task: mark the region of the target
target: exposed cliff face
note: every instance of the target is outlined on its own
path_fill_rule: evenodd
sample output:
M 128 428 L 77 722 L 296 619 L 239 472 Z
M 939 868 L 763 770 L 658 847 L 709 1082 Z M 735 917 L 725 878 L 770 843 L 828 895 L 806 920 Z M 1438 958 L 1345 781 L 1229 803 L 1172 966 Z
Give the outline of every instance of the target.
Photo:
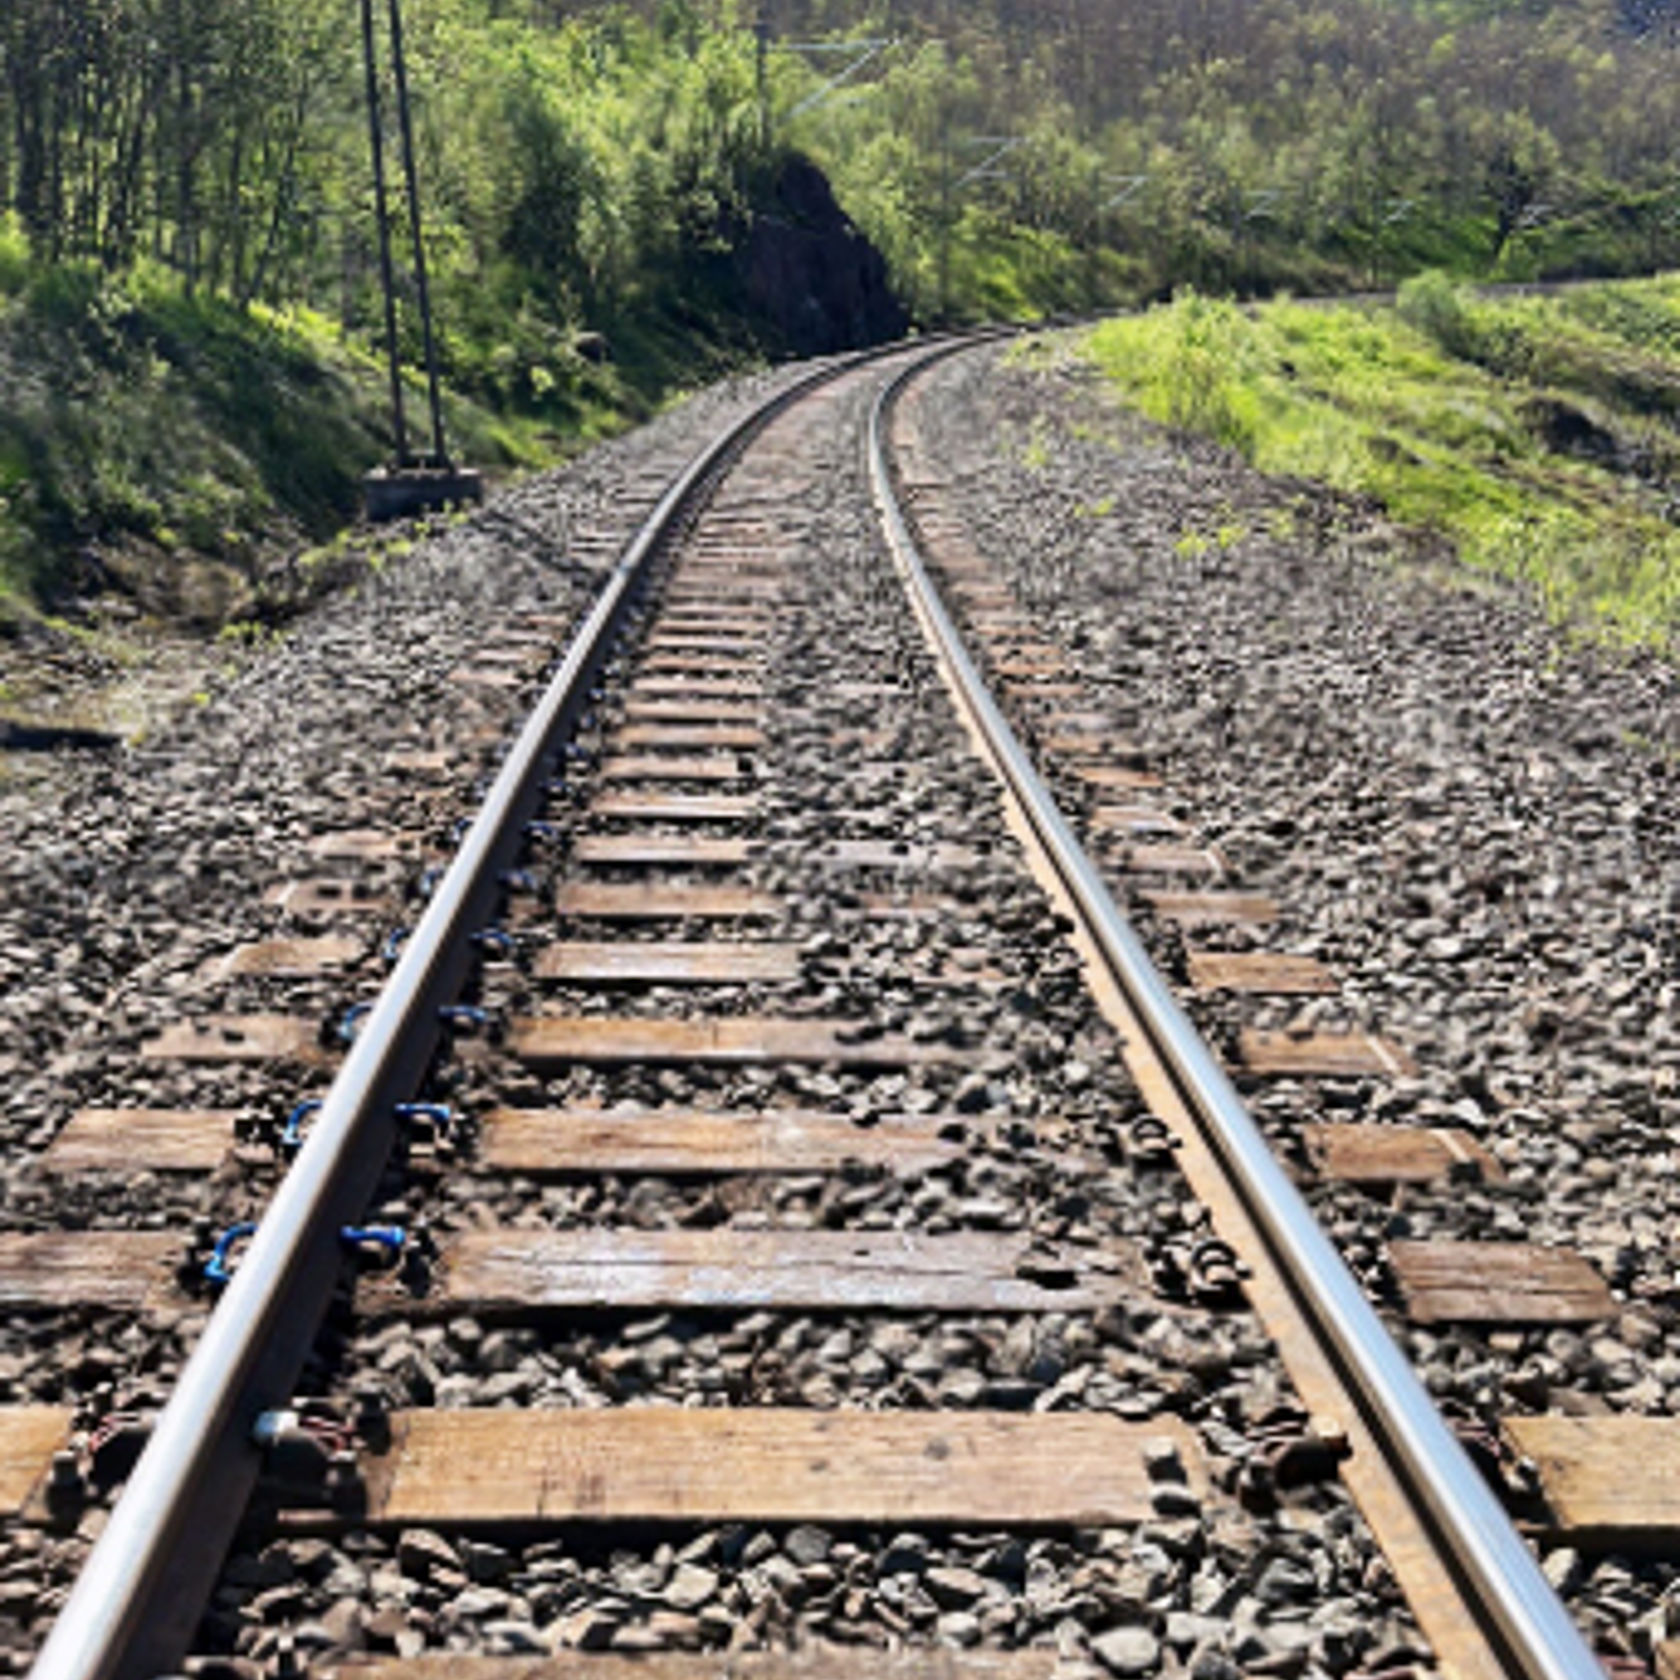
M 819 355 L 877 344 L 901 336 L 910 325 L 906 310 L 891 290 L 884 258 L 844 215 L 823 172 L 808 160 L 795 156 L 783 165 L 736 250 L 737 276 L 749 307 L 791 351 L 804 355 Z

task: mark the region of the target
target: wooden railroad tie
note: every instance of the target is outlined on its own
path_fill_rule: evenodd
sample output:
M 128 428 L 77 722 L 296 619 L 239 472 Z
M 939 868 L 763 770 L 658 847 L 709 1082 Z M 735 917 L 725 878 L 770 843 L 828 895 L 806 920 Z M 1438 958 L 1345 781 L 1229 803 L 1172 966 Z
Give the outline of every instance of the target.
M 373 953 L 366 938 L 329 935 L 310 938 L 265 940 L 245 945 L 204 964 L 203 977 L 212 982 L 255 976 L 285 979 L 310 979 L 341 972 L 366 960 Z
M 89 1108 L 77 1111 L 55 1137 L 42 1158 L 42 1165 L 52 1172 L 113 1171 L 133 1172 L 137 1163 L 154 1172 L 209 1172 L 222 1164 L 234 1144 L 236 1113 L 228 1110 L 168 1110 Z
M 1404 1051 L 1385 1040 L 1364 1032 L 1320 1032 L 1300 1033 L 1246 1029 L 1239 1035 L 1239 1054 L 1244 1071 L 1259 1077 L 1410 1077 L 1416 1075 L 1416 1065 Z
M 1610 1415 L 1587 1417 L 1537 1416 L 1504 1418 L 1501 1428 L 1516 1452 L 1536 1467 L 1545 1509 L 1536 1524 L 1545 1539 L 1596 1551 L 1671 1552 L 1680 1539 L 1680 1420 L 1666 1417 Z
M 673 752 L 690 752 L 702 749 L 730 750 L 748 752 L 763 750 L 769 744 L 762 728 L 748 725 L 708 723 L 664 724 L 640 722 L 626 726 L 615 733 L 612 744 L 615 749 Z
M 637 670 L 649 677 L 699 675 L 718 680 L 758 681 L 764 662 L 762 658 L 747 658 L 717 654 L 665 652 L 647 656 L 638 661 Z
M 732 580 L 728 577 L 720 577 L 712 581 L 696 580 L 672 584 L 665 595 L 666 610 L 685 608 L 710 611 L 760 609 L 776 609 L 785 598 L 786 590 L 779 584 L 746 578 Z
M 366 1524 L 395 1525 L 668 1522 L 711 1524 L 728 1522 L 1041 1527 L 1134 1525 L 1153 1514 L 1153 1487 L 1146 1458 L 1156 1442 L 1171 1441 L 1196 1493 L 1207 1483 L 1194 1436 L 1180 1420 L 1165 1417 L 1143 1426 L 1101 1415 L 660 1408 L 598 1411 L 413 1411 L 392 1416 L 390 1451 L 362 1457 Z M 320 1514 L 299 1512 L 300 1525 L 320 1524 Z
M 266 895 L 266 902 L 291 917 L 327 920 L 342 918 L 370 918 L 387 919 L 398 911 L 399 903 L 389 889 L 335 877 L 295 881 L 276 887 Z
M 425 1293 L 415 1298 L 405 1277 L 370 1273 L 362 1292 L 369 1311 L 473 1312 L 516 1319 L 550 1312 L 674 1308 L 730 1312 L 749 1309 L 974 1312 L 1094 1311 L 1122 1297 L 1142 1298 L 1149 1293 L 1141 1261 L 1130 1244 L 1047 1250 L 1024 1238 L 977 1232 L 924 1238 L 901 1232 L 719 1230 L 651 1231 L 510 1229 L 456 1233 L 444 1239 Z M 0 1233 L 0 1311 L 33 1312 L 90 1307 L 147 1316 L 178 1309 L 193 1298 L 181 1284 L 194 1259 L 180 1233 L 116 1231 Z
M 1151 837 L 1179 837 L 1185 832 L 1183 824 L 1167 813 L 1153 807 L 1137 805 L 1098 806 L 1087 819 L 1090 830 L 1096 834 L 1121 834 L 1131 841 Z
M 624 703 L 623 714 L 626 719 L 642 722 L 696 726 L 705 725 L 732 725 L 751 728 L 757 725 L 762 716 L 762 709 L 754 704 L 723 700 L 642 699 L 630 698 Z
M 973 1062 L 975 1053 L 898 1035 L 862 1036 L 856 1022 L 800 1018 L 731 1017 L 706 1020 L 671 1020 L 603 1017 L 541 1017 L 516 1021 L 507 1043 L 511 1054 L 535 1072 L 551 1072 L 578 1065 L 685 1064 L 728 1066 L 785 1063 L 866 1068 Z
M 337 1060 L 337 1051 L 322 1045 L 318 1021 L 277 1014 L 217 1015 L 172 1024 L 142 1044 L 141 1055 L 143 1060 L 202 1065 L 286 1063 L 312 1068 L 325 1066 Z
M 1084 698 L 1084 691 L 1079 683 L 1058 680 L 1047 676 L 1041 679 L 1017 680 L 1008 682 L 1006 686 L 1017 699 L 1028 701 L 1040 700 L 1075 701 Z
M 704 603 L 693 605 L 683 604 L 672 606 L 668 602 L 661 607 L 657 623 L 660 628 L 679 627 L 721 633 L 736 633 L 749 629 L 766 631 L 776 623 L 776 613 L 762 606 L 755 605 L 728 610 Z
M 807 1643 L 797 1651 L 688 1653 L 665 1651 L 631 1656 L 588 1654 L 586 1680 L 859 1680 L 868 1675 L 873 1680 L 1051 1680 L 1068 1669 L 1053 1648 L 1031 1648 L 1012 1651 L 956 1650 L 947 1647 L 865 1648 Z M 579 1680 L 579 1654 L 572 1650 L 555 1657 L 488 1657 L 438 1653 L 410 1659 L 367 1657 L 347 1665 L 318 1667 L 321 1680 Z M 1658 1680 L 1680 1680 L 1679 1670 Z
M 1168 843 L 1128 842 L 1120 848 L 1117 860 L 1120 868 L 1129 875 L 1156 875 L 1216 880 L 1225 877 L 1227 866 L 1224 857 L 1216 848 Z
M 644 1109 L 499 1109 L 484 1116 L 478 1160 L 488 1169 L 539 1177 L 599 1173 L 675 1176 L 793 1175 L 840 1170 L 850 1164 L 910 1175 L 951 1162 L 963 1153 L 961 1138 L 986 1129 L 986 1121 L 971 1116 L 887 1115 L 862 1123 L 847 1115 L 779 1109 L 745 1112 Z M 154 1172 L 212 1172 L 235 1148 L 237 1111 L 87 1108 L 75 1113 L 40 1157 L 48 1173 L 133 1172 L 137 1160 Z
M 489 1170 L 539 1177 L 599 1173 L 672 1176 L 797 1175 L 838 1171 L 853 1163 L 897 1174 L 916 1174 L 953 1162 L 965 1152 L 961 1138 L 985 1126 L 971 1117 L 894 1115 L 863 1125 L 842 1114 L 773 1109 L 747 1113 L 651 1109 L 498 1109 L 483 1119 L 479 1160 Z
M 1070 776 L 1101 794 L 1150 792 L 1164 788 L 1166 782 L 1158 773 L 1142 768 L 1125 765 L 1073 763 L 1064 767 Z
M 710 754 L 695 756 L 663 756 L 655 754 L 610 757 L 604 760 L 599 769 L 600 778 L 606 782 L 697 782 L 730 783 L 755 779 L 751 766 L 734 754 Z
M 1228 953 L 1196 949 L 1185 953 L 1189 977 L 1194 990 L 1204 993 L 1226 991 L 1254 995 L 1332 995 L 1341 989 L 1332 974 L 1314 957 L 1264 952 Z
M 418 749 L 390 753 L 382 762 L 382 769 L 395 776 L 424 780 L 440 779 L 465 769 L 460 760 L 449 752 L 436 749 Z
M 598 867 L 671 868 L 733 868 L 746 866 L 764 850 L 764 842 L 740 838 L 714 838 L 689 835 L 667 835 L 655 832 L 634 832 L 614 835 L 586 835 L 577 840 L 571 850 L 571 861 L 579 866 Z
M 641 1408 L 626 1410 L 418 1410 L 392 1414 L 388 1447 L 358 1455 L 365 1504 L 352 1514 L 299 1506 L 281 1514 L 295 1531 L 377 1526 L 554 1528 L 608 1522 L 711 1524 L 730 1522 L 1025 1528 L 1129 1526 L 1151 1518 L 1157 1484 L 1151 1462 L 1169 1447 L 1181 1482 L 1197 1498 L 1208 1494 L 1208 1475 L 1194 1433 L 1177 1417 L 1133 1424 L 1108 1415 L 991 1413 Z M 69 1447 L 73 1413 L 58 1407 L 0 1407 L 0 1514 L 18 1515 L 39 1507 L 55 1454 Z
M 746 678 L 647 675 L 636 679 L 628 691 L 629 698 L 661 698 L 753 700 L 761 697 L 762 685 L 756 677 Z
M 1503 1181 L 1504 1171 L 1496 1159 L 1468 1133 L 1459 1129 L 1393 1124 L 1341 1123 L 1308 1125 L 1302 1133 L 1316 1172 L 1324 1178 L 1355 1184 L 1383 1187 L 1406 1183 L 1428 1183 L 1458 1176 L 1485 1183 Z
M 744 636 L 737 634 L 719 634 L 695 631 L 679 627 L 663 627 L 652 631 L 643 645 L 649 654 L 714 655 L 732 660 L 747 660 L 765 652 L 765 638 L 761 636 Z
M 1071 732 L 1063 730 L 1044 734 L 1039 741 L 1039 746 L 1053 757 L 1079 758 L 1100 757 L 1106 764 L 1142 772 L 1148 769 L 1148 754 L 1141 745 L 1112 732 Z
M 575 882 L 562 886 L 555 895 L 555 910 L 560 916 L 612 921 L 778 919 L 785 902 L 775 894 L 734 886 L 676 886 L 648 883 L 626 884 Z
M 1203 892 L 1156 890 L 1144 890 L 1137 895 L 1159 917 L 1187 929 L 1223 926 L 1266 925 L 1278 919 L 1282 910 L 1275 900 L 1263 894 L 1239 891 L 1213 891 Z
M 678 823 L 743 822 L 755 817 L 759 808 L 756 798 L 749 797 L 632 793 L 597 796 L 589 808 L 589 816 L 602 820 L 627 820 Z
M 372 829 L 334 831 L 318 835 L 309 843 L 310 855 L 321 861 L 344 861 L 375 863 L 413 860 L 425 850 L 422 838 L 414 834 Z
M 683 1309 L 731 1312 L 746 1310 L 996 1313 L 1095 1311 L 1122 1298 L 1140 1299 L 1151 1292 L 1136 1248 L 1118 1241 L 1099 1248 L 1043 1249 L 1027 1238 L 987 1232 L 924 1237 L 905 1232 L 719 1229 L 542 1231 L 515 1228 L 457 1233 L 442 1239 L 428 1291 L 416 1299 L 402 1283 L 370 1276 L 361 1297 L 366 1310 L 454 1314 L 463 1311 L 516 1319 L 549 1312 Z
M 1584 1257 L 1570 1250 L 1508 1242 L 1396 1241 L 1389 1243 L 1389 1257 L 1400 1286 L 1408 1316 L 1416 1323 L 1555 1324 L 1586 1324 L 1613 1317 L 1617 1306 L 1601 1276 Z
M 33 1311 L 92 1307 L 139 1314 L 153 1313 L 182 1303 L 177 1273 L 189 1258 L 186 1240 L 177 1232 L 56 1231 L 37 1233 L 0 1233 L 0 1311 Z
M 971 847 L 953 844 L 915 844 L 894 840 L 838 839 L 819 843 L 810 861 L 825 868 L 916 873 L 962 870 L 978 866 L 984 854 Z
M 569 941 L 548 946 L 540 953 L 532 970 L 536 979 L 578 985 L 708 985 L 787 984 L 798 980 L 802 972 L 799 946 L 758 942 L 687 942 L 637 943 Z

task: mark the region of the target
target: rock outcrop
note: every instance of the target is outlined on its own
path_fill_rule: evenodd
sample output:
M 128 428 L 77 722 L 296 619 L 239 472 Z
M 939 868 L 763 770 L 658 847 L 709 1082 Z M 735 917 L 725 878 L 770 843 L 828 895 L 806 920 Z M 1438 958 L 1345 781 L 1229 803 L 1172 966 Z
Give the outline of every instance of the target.
M 807 159 L 793 155 L 783 165 L 736 249 L 737 276 L 749 308 L 790 351 L 803 355 L 822 355 L 886 342 L 904 334 L 909 316 L 890 286 L 884 257 L 843 213 L 823 172 Z

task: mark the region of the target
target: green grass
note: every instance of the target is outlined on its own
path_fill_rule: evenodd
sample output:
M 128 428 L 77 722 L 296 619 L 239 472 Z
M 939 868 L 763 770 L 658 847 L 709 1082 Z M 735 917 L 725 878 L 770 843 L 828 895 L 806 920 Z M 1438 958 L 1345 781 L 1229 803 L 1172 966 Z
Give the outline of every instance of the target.
M 392 454 L 385 363 L 373 348 L 307 308 L 240 310 L 214 297 L 187 294 L 172 278 L 146 265 L 117 277 L 87 265 L 33 263 L 13 223 L 0 216 L 0 622 L 39 615 L 81 594 L 113 587 L 133 593 L 146 610 L 216 626 L 254 610 L 252 583 L 280 556 L 327 545 L 358 516 L 361 475 Z M 759 353 L 721 303 L 703 323 L 649 309 L 615 329 L 611 361 L 586 356 L 570 334 L 526 315 L 445 322 L 446 422 L 454 455 L 494 474 L 545 467 L 645 419 L 689 389 L 756 360 Z M 426 392 L 412 369 L 404 381 L 412 442 L 426 445 Z
M 11 617 L 51 608 L 71 595 L 112 582 L 162 601 L 170 596 L 168 572 L 196 565 L 220 570 L 236 598 L 274 555 L 329 538 L 357 516 L 361 475 L 390 453 L 383 370 L 374 357 L 310 313 L 243 312 L 215 299 L 189 296 L 170 280 L 144 270 L 118 279 L 86 267 L 20 265 L 0 227 L 0 611 Z M 474 463 L 506 471 L 556 460 L 565 440 L 549 426 L 520 413 L 496 414 L 457 396 L 445 403 L 453 447 Z M 411 417 L 425 414 L 423 388 L 410 380 Z
M 1673 647 L 1680 636 L 1680 533 L 1669 515 L 1664 485 L 1680 457 L 1680 280 L 1608 283 L 1557 297 L 1479 302 L 1435 276 L 1404 287 L 1397 308 L 1311 307 L 1281 301 L 1251 310 L 1189 294 L 1145 314 L 1104 324 L 1087 336 L 1086 350 L 1129 399 L 1152 419 L 1226 443 L 1264 472 L 1299 476 L 1379 498 L 1397 521 L 1445 537 L 1469 565 L 1521 580 L 1535 588 L 1556 618 L 1587 622 L 1615 640 Z

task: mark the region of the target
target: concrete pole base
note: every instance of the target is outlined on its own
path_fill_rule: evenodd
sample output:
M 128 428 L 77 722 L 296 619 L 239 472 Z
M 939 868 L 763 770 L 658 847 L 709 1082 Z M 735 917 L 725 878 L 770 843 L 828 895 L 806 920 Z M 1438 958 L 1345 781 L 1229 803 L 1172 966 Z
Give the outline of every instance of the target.
M 364 503 L 368 519 L 377 523 L 484 500 L 482 475 L 475 469 L 418 467 L 394 468 L 379 467 L 363 479 Z

